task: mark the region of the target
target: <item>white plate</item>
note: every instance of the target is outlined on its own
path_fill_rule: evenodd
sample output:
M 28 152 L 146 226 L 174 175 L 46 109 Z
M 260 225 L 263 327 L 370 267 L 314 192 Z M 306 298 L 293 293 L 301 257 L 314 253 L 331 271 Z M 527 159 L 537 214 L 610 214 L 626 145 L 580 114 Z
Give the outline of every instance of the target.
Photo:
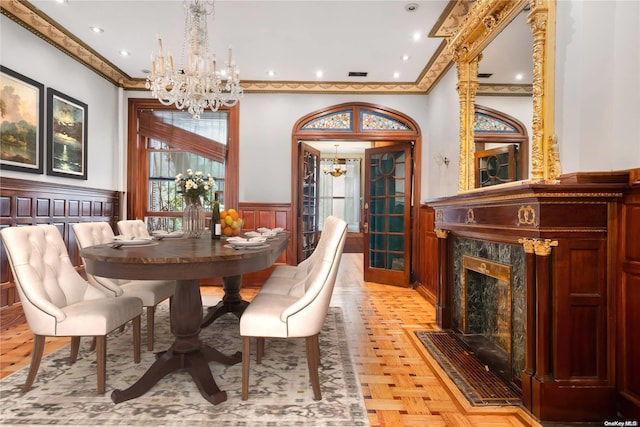
M 251 237 L 258 237 L 262 236 L 262 234 L 258 232 L 254 231 L 249 231 L 245 233 L 246 236 Z
M 121 239 L 115 239 L 113 243 L 124 246 L 128 247 L 139 246 L 145 246 L 157 244 L 157 243 L 152 240 L 146 239 L 131 239 L 127 240 Z
M 168 232 L 162 232 L 156 231 L 151 233 L 155 238 L 163 239 L 178 238 L 182 238 L 184 235 L 184 233 L 180 231 Z
M 241 239 L 227 240 L 233 247 L 237 247 L 242 248 L 247 247 L 264 246 L 267 239 L 260 237 L 255 238 L 245 239 Z
M 261 244 L 253 246 L 236 246 L 232 244 L 229 244 L 223 246 L 226 248 L 240 250 L 255 250 L 264 249 L 269 247 L 269 244 L 267 244 L 261 243 Z

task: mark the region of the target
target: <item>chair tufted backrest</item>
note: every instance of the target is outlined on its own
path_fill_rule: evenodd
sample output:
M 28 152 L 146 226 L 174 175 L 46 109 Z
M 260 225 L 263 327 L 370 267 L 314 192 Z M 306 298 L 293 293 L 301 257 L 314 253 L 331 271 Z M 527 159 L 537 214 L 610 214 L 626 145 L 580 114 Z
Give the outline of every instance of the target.
M 339 218 L 333 217 L 331 226 L 323 229 L 324 242 L 308 275 L 302 283 L 304 287 L 304 293 L 299 289 L 288 294 L 292 295 L 296 292 L 302 293 L 297 301 L 283 311 L 280 319 L 288 324 L 289 336 L 308 336 L 320 331 L 326 317 L 347 235 L 347 223 Z
M 300 279 L 307 277 L 315 262 L 322 257 L 323 249 L 329 237 L 334 234 L 336 228 L 341 227 L 342 220 L 334 216 L 328 216 L 325 220 L 322 232 L 314 250 L 310 256 L 301 262 L 298 266 L 297 271 L 294 277 Z
M 45 335 L 55 335 L 56 323 L 64 320 L 66 316 L 62 308 L 68 305 L 87 300 L 105 298 L 106 295 L 88 284 L 77 272 L 70 261 L 67 249 L 60 233 L 54 225 L 35 226 L 7 227 L 0 231 L 26 318 L 29 325 L 34 334 Z
M 75 234 L 77 244 L 79 249 L 100 244 L 107 244 L 113 242 L 115 236 L 113 230 L 109 224 L 105 222 L 87 222 L 83 223 L 77 223 L 73 225 L 73 230 Z M 106 279 L 91 275 L 87 273 L 87 277 L 90 284 L 105 292 L 112 292 L 111 296 L 121 296 L 123 292 L 118 285 L 124 282 L 116 279 Z
M 143 220 L 124 220 L 118 221 L 117 225 L 118 229 L 120 235 L 131 237 L 148 237 L 150 236 L 146 225 Z

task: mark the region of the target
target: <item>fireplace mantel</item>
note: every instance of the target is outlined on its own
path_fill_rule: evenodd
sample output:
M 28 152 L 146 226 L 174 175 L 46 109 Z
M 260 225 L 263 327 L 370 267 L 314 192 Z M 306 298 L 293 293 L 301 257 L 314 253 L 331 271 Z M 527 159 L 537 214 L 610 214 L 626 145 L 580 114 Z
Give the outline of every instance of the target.
M 460 249 L 453 251 L 456 239 L 470 239 L 493 244 L 517 245 L 524 250 L 525 302 L 524 319 L 520 319 L 525 325 L 524 364 L 521 376 L 523 403 L 540 421 L 580 422 L 614 419 L 616 414 L 615 337 L 616 317 L 615 300 L 616 284 L 619 280 L 615 264 L 618 257 L 619 227 L 618 223 L 623 199 L 632 179 L 629 171 L 612 173 L 579 173 L 562 176 L 557 183 L 524 182 L 481 189 L 425 202 L 435 213 L 435 228 L 440 259 L 447 265 L 440 266 L 436 299 L 437 321 L 442 329 L 452 329 L 452 297 L 455 265 L 459 264 Z

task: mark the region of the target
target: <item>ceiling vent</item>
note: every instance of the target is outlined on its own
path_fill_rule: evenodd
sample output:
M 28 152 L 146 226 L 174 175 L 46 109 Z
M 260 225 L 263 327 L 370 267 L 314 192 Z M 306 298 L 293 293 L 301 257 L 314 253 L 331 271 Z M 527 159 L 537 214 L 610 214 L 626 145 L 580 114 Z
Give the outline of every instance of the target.
M 490 78 L 493 74 L 494 73 L 478 73 L 478 78 Z
M 348 75 L 350 77 L 367 77 L 368 73 L 369 72 L 349 72 Z

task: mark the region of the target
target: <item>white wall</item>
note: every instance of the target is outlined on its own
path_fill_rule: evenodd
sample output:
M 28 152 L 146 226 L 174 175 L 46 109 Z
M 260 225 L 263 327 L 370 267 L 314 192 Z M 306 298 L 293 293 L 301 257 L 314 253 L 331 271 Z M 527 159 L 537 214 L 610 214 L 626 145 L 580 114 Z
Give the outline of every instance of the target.
M 456 66 L 452 66 L 428 96 L 427 103 L 427 125 L 423 132 L 424 136 L 423 143 L 424 147 L 422 163 L 422 187 L 423 191 L 420 200 L 423 201 L 437 197 L 456 195 L 458 187 L 459 163 L 459 98 L 456 90 L 457 80 Z M 449 165 L 437 165 L 435 158 L 439 155 L 447 157 L 450 161 Z
M 324 95 L 290 94 L 246 94 L 241 102 L 240 111 L 240 201 L 280 203 L 291 203 L 291 134 L 296 121 L 307 114 L 334 105 L 349 102 L 366 102 L 390 108 L 406 114 L 417 122 L 423 134 L 427 126 L 427 111 L 426 107 L 427 97 L 423 95 Z
M 556 75 L 555 106 L 555 127 L 559 143 L 562 172 L 619 170 L 640 167 L 640 78 L 640 1 L 564 1 L 557 2 Z
M 118 88 L 103 78 L 9 19 L 3 15 L 0 18 L 0 61 L 2 65 L 43 84 L 46 88 L 51 87 L 88 105 L 88 129 L 87 133 L 88 149 L 87 181 L 61 177 L 43 175 L 2 170 L 1 176 L 94 188 L 114 190 L 122 190 L 126 187 L 119 179 L 120 174 L 115 172 L 120 170 L 118 151 L 121 132 L 118 127 L 119 119 L 119 109 Z M 45 139 L 44 143 L 46 156 L 46 117 L 45 113 Z M 45 93 L 45 108 L 47 100 Z M 46 157 L 44 163 L 46 168 Z

